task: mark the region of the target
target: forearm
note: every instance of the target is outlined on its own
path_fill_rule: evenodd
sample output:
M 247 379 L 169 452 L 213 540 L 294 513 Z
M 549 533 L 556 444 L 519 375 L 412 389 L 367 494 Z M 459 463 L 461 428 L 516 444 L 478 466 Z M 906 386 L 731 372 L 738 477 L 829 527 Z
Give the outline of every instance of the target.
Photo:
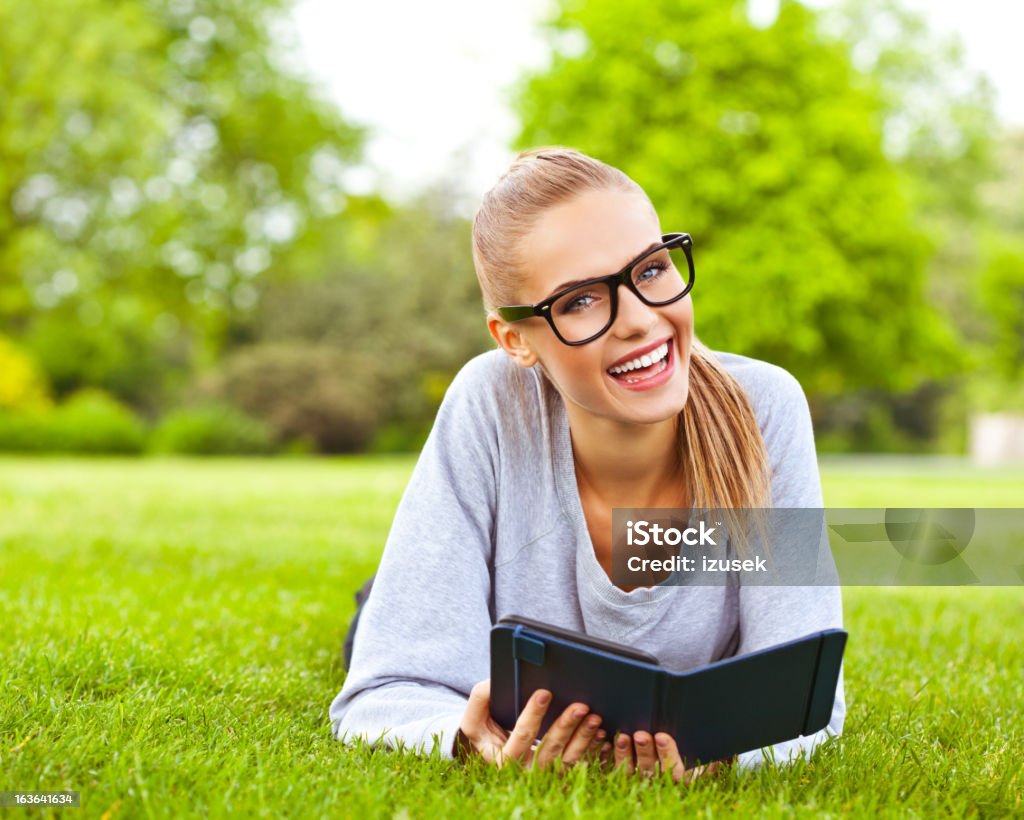
M 402 682 L 371 689 L 349 696 L 343 691 L 331 706 L 332 731 L 338 739 L 350 741 L 359 737 L 371 745 L 412 750 L 420 754 L 430 754 L 436 742 L 442 758 L 449 759 L 453 757 L 456 734 L 466 707 L 467 700 L 453 692 L 437 687 L 410 682 Z

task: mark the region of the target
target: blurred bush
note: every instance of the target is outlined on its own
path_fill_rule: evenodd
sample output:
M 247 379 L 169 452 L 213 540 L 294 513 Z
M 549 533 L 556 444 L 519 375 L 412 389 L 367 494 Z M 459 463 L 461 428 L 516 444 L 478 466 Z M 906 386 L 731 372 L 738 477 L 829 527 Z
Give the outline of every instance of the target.
M 244 348 L 227 357 L 218 371 L 204 379 L 198 389 L 201 395 L 227 402 L 268 425 L 280 440 L 304 439 L 313 443 L 318 451 L 325 453 L 353 452 L 364 448 L 374 432 L 384 397 L 378 387 L 378 364 L 374 358 L 350 354 L 327 346 L 270 343 Z M 382 352 L 377 358 L 383 360 L 387 356 Z
M 839 396 L 812 397 L 811 406 L 815 421 L 815 439 L 818 452 L 893 452 L 920 453 L 939 452 L 943 446 L 962 448 L 962 440 L 943 435 L 945 427 L 949 425 L 949 399 L 955 388 L 933 382 L 928 382 L 914 390 L 903 393 L 891 393 L 880 390 L 855 390 Z
M 39 410 L 47 408 L 50 404 L 47 385 L 34 360 L 7 337 L 0 335 L 0 410 Z
M 125 305 L 110 305 L 102 323 L 96 326 L 88 326 L 61 311 L 39 315 L 22 341 L 45 372 L 56 396 L 60 398 L 87 387 L 96 387 L 115 396 L 148 414 L 155 416 L 182 376 L 180 370 L 187 363 L 187 351 L 180 349 L 180 344 L 164 344 L 147 329 L 144 322 L 130 313 Z
M 276 449 L 273 432 L 267 425 L 227 405 L 208 405 L 203 407 L 184 408 L 171 413 L 163 419 L 153 432 L 150 442 L 150 449 L 155 452 L 203 455 L 253 455 L 273 453 Z
M 458 191 L 443 182 L 401 207 L 382 205 L 355 228 L 317 237 L 316 247 L 307 246 L 308 236 L 292 258 L 294 279 L 269 286 L 251 315 L 232 324 L 232 343 L 246 347 L 271 345 L 308 350 L 332 350 L 345 361 L 345 392 L 367 396 L 355 404 L 373 408 L 372 416 L 361 413 L 359 441 L 375 452 L 416 451 L 422 446 L 449 381 L 468 359 L 492 346 L 471 258 L 470 223 L 457 212 Z M 343 416 L 351 419 L 359 407 L 350 407 Z M 314 270 L 304 267 L 315 261 Z
M 33 411 L 0 411 L 0 450 L 20 452 L 100 454 L 139 454 L 146 448 L 146 426 L 126 407 L 104 392 L 94 389 L 77 392 L 67 403 L 51 410 Z

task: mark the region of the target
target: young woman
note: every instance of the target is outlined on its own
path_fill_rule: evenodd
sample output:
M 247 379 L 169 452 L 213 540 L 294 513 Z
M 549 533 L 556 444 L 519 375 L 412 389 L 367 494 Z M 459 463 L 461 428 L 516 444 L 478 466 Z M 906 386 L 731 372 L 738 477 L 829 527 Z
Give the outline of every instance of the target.
M 840 594 L 835 586 L 617 586 L 611 582 L 612 508 L 823 507 L 809 408 L 799 383 L 780 367 L 739 355 L 711 352 L 694 335 L 693 264 L 688 235 L 663 233 L 651 202 L 640 187 L 620 171 L 572 149 L 556 148 L 522 152 L 485 198 L 473 222 L 473 254 L 491 333 L 500 348 L 473 358 L 452 381 L 396 514 L 371 593 L 360 613 L 348 678 L 329 710 L 334 734 L 430 751 L 435 740 L 443 757 L 477 754 L 497 764 L 512 757 L 531 767 L 595 758 L 646 774 L 667 767 L 677 780 L 688 778 L 672 737 L 641 732 L 608 739 L 586 704 L 572 704 L 535 745 L 551 693 L 534 691 L 514 730 L 507 734 L 489 717 L 489 629 L 498 618 L 513 613 L 629 644 L 654 654 L 664 666 L 683 670 L 843 624 Z M 785 760 L 842 731 L 845 708 L 841 676 L 830 722 L 824 731 L 772 747 L 775 760 Z M 739 765 L 758 765 L 763 751 L 740 754 Z

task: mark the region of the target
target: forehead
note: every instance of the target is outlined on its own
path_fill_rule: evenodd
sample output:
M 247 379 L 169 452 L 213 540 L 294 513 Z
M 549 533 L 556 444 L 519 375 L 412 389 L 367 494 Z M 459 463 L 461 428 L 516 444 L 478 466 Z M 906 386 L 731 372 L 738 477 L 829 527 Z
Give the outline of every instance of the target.
M 639 193 L 614 190 L 588 191 L 544 212 L 524 241 L 520 251 L 526 278 L 523 284 L 525 301 L 537 302 L 564 282 L 606 275 L 621 269 L 652 243 L 660 241 L 661 234 L 658 219 L 647 199 Z

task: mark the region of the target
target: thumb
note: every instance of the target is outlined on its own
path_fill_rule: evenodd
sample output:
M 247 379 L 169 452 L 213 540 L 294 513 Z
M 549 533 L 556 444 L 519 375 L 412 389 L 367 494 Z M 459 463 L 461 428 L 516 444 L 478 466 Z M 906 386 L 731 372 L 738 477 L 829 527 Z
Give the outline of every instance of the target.
M 461 727 L 466 735 L 472 737 L 477 736 L 481 728 L 485 726 L 490 715 L 490 679 L 486 679 L 474 685 L 470 693 L 469 700 L 463 718 Z

